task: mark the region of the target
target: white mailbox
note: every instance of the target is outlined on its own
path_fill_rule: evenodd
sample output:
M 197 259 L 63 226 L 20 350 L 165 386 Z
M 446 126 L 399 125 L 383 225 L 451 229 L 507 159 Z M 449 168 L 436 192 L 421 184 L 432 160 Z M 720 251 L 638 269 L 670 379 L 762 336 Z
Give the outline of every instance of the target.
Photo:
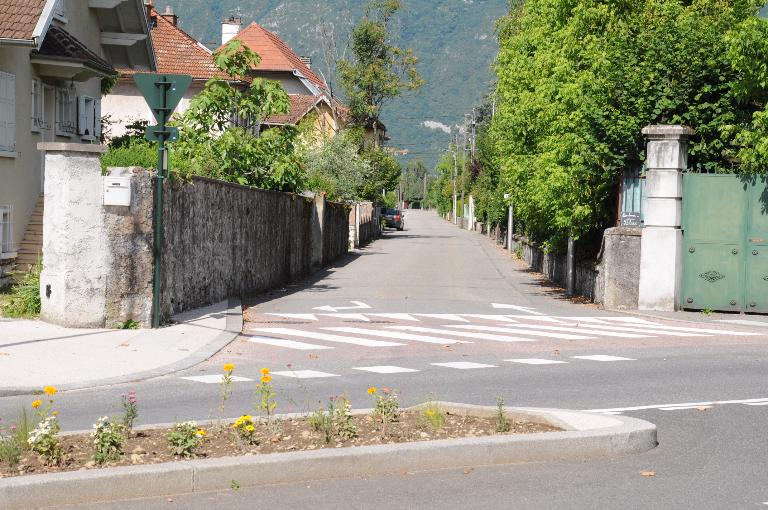
M 103 179 L 103 204 L 106 206 L 130 206 L 131 202 L 131 181 L 130 177 L 117 177 L 105 176 Z

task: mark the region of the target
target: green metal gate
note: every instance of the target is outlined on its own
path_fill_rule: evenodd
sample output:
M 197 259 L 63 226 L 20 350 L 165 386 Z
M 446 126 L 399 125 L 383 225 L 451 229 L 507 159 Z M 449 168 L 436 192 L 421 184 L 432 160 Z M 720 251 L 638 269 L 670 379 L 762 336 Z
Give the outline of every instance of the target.
M 681 298 L 682 308 L 768 313 L 768 180 L 765 176 L 747 177 L 734 175 L 685 173 L 683 177 L 683 284 Z

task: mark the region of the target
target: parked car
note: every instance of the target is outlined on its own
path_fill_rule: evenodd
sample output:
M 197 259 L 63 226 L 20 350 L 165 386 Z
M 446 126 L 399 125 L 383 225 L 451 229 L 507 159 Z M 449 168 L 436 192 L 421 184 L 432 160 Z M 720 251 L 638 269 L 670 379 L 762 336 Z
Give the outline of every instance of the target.
M 403 212 L 397 209 L 383 208 L 381 210 L 381 217 L 384 222 L 385 227 L 395 228 L 400 231 L 404 230 L 404 218 L 402 213 Z

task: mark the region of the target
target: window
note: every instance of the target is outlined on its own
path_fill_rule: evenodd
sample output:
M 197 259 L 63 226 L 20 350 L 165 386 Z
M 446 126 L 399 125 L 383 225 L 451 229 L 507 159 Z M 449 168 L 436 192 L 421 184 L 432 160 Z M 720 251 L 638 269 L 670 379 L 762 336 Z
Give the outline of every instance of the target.
M 4 206 L 0 206 L 0 258 L 2 258 L 3 254 L 13 254 L 17 248 L 13 244 L 12 234 L 13 232 L 13 207 L 9 205 Z
M 101 129 L 101 122 L 100 101 L 88 96 L 80 96 L 78 99 L 78 133 L 83 139 L 92 140 L 99 138 Z
M 75 134 L 74 103 L 74 88 L 61 87 L 56 89 L 56 106 L 55 135 L 62 136 L 70 137 Z
M 15 155 L 16 138 L 15 135 L 15 120 L 16 116 L 15 107 L 15 75 L 8 73 L 0 72 L 0 155 L 12 156 Z
M 33 79 L 32 82 L 31 119 L 31 131 L 38 132 L 45 128 L 44 117 L 44 106 L 43 85 L 39 79 Z

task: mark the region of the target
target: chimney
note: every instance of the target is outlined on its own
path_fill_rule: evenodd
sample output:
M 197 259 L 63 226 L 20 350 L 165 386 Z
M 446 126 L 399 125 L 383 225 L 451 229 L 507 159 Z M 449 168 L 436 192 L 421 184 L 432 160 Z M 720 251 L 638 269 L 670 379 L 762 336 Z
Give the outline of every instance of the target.
M 175 15 L 171 6 L 166 6 L 165 11 L 162 15 L 163 18 L 173 24 L 173 26 L 177 26 L 178 18 L 179 17 Z
M 240 16 L 233 15 L 227 18 L 222 21 L 222 46 L 228 42 L 238 34 L 241 28 L 242 20 Z
M 306 66 L 307 68 L 311 69 L 312 65 L 312 57 L 310 56 L 301 56 L 300 59 Z

